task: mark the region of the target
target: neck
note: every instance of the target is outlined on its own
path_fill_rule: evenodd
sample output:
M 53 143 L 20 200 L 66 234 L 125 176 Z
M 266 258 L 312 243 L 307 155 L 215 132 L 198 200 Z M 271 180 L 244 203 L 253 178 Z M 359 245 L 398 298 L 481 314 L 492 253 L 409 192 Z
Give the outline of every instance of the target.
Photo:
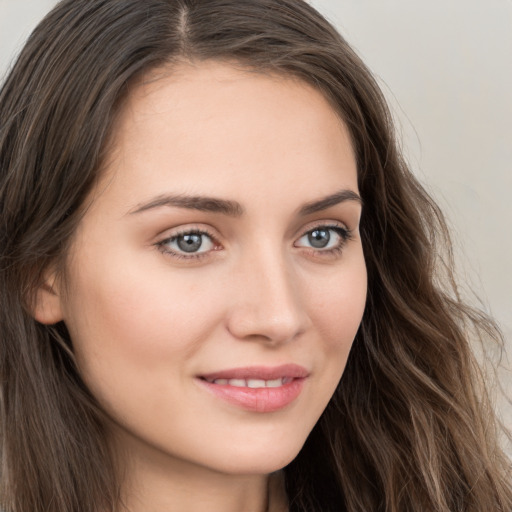
M 147 449 L 141 453 L 139 445 L 137 452 L 130 450 L 130 456 L 123 461 L 122 512 L 167 512 L 173 510 L 184 512 L 248 512 L 266 512 L 269 508 L 269 475 L 250 475 L 226 474 L 164 454 L 155 449 Z
M 126 490 L 125 495 L 123 512 L 165 512 L 173 510 L 178 510 L 182 512 L 203 512 L 207 510 L 211 512 L 267 512 L 267 485 L 266 478 L 221 476 L 215 478 L 210 475 L 201 477 L 195 473 L 194 477 L 187 478 L 184 474 L 181 479 L 178 474 L 164 475 L 153 472 L 144 472 L 143 478 L 139 472 L 132 480 L 137 479 L 137 484 L 131 486 Z

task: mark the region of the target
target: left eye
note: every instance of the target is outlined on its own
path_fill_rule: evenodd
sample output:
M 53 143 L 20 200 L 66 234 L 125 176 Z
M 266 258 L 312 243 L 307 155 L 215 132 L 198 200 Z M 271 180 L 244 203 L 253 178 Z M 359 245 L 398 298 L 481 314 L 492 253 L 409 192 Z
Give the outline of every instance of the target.
M 207 252 L 214 248 L 214 243 L 212 239 L 208 234 L 200 232 L 189 232 L 174 236 L 160 243 L 159 245 L 170 252 L 181 254 L 195 254 Z
M 340 247 L 348 238 L 348 231 L 340 227 L 335 227 L 321 226 L 311 230 L 306 233 L 296 242 L 296 246 L 314 248 L 312 249 L 325 250 L 334 249 Z

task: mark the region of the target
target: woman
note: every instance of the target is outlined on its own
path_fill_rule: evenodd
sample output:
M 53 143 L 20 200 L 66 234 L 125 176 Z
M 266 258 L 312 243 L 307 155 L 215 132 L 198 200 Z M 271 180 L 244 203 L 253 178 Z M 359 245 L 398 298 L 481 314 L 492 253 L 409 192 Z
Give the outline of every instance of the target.
M 5 512 L 24 511 L 270 510 L 311 511 L 511 510 L 510 464 L 497 444 L 497 425 L 469 345 L 468 332 L 500 340 L 491 322 L 459 301 L 455 290 L 439 285 L 453 280 L 450 266 L 438 256 L 437 242 L 450 252 L 442 215 L 404 165 L 395 143 L 389 113 L 374 80 L 340 35 L 313 8 L 298 0 L 68 0 L 60 3 L 34 31 L 0 94 L 1 256 L 2 507 Z

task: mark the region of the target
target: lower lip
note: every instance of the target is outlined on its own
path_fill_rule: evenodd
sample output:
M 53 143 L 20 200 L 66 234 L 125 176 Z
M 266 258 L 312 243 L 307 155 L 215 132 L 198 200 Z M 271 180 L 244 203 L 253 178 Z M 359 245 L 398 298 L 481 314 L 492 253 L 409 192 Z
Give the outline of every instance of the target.
M 261 388 L 237 387 L 228 385 L 222 385 L 211 383 L 203 379 L 198 379 L 201 384 L 214 394 L 229 403 L 249 411 L 263 413 L 274 412 L 284 408 L 296 399 L 301 393 L 306 378 L 294 378 L 292 381 L 279 387 L 273 388 L 269 387 Z

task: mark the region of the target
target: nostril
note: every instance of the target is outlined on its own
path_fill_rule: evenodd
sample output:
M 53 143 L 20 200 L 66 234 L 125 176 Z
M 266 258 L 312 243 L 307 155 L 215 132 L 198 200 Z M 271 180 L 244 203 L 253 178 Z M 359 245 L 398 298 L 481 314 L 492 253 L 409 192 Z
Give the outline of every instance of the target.
M 305 330 L 305 326 L 300 316 L 288 317 L 283 317 L 252 313 L 238 310 L 231 315 L 227 323 L 227 328 L 231 335 L 239 339 L 256 342 L 263 342 L 269 344 L 274 344 L 285 343 L 293 340 L 300 336 Z

